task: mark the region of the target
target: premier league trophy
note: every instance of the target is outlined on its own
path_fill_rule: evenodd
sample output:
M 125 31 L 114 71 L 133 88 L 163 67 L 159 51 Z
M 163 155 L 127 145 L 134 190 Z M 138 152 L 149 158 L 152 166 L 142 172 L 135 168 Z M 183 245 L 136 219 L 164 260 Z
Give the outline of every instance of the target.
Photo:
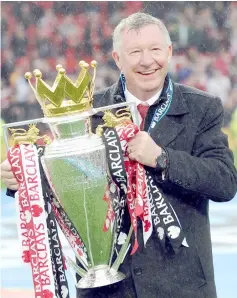
M 120 247 L 120 251 L 116 250 L 116 258 L 114 257 L 115 247 L 118 236 L 118 228 L 116 223 L 115 204 L 114 198 L 119 198 L 118 189 L 112 181 L 108 169 L 105 148 L 102 138 L 98 135 L 91 132 L 91 117 L 95 112 L 108 110 L 109 107 L 93 109 L 93 95 L 95 82 L 96 62 L 91 62 L 91 67 L 95 70 L 92 76 L 89 71 L 90 65 L 82 61 L 80 63 L 81 71 L 75 82 L 70 79 L 61 65 L 56 66 L 58 73 L 52 88 L 42 80 L 42 73 L 38 70 L 34 70 L 35 82 L 35 88 L 31 83 L 31 73 L 24 74 L 43 110 L 45 116 L 41 121 L 49 125 L 54 137 L 53 141 L 49 144 L 47 136 L 45 138 L 47 145 L 41 158 L 42 167 L 47 178 L 47 182 L 52 195 L 49 200 L 57 221 L 69 242 L 80 265 L 68 257 L 68 262 L 81 277 L 76 286 L 80 288 L 91 288 L 103 286 L 123 280 L 126 276 L 117 270 L 122 262 L 128 250 L 132 230 L 131 226 L 127 236 Z M 12 129 L 15 144 L 29 144 L 39 139 L 39 130 L 32 124 L 31 129 L 23 134 L 17 133 L 16 129 Z M 117 107 L 122 105 L 113 105 Z

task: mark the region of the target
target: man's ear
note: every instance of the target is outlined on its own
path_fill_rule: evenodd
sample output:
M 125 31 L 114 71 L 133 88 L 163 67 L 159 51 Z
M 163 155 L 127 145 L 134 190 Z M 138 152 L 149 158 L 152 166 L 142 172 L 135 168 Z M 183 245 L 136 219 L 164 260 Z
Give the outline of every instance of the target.
M 121 70 L 122 67 L 120 61 L 119 55 L 117 51 L 113 50 L 112 53 L 112 57 L 114 60 L 118 68 Z
M 168 48 L 168 63 L 170 63 L 172 56 L 172 46 L 171 44 Z

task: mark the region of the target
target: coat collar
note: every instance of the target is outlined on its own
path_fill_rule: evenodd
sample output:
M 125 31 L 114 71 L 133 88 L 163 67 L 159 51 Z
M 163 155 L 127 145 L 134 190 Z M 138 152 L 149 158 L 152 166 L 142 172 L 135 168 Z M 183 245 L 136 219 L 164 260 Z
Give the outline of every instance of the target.
M 153 129 L 151 133 L 151 137 L 155 140 L 156 143 L 162 146 L 166 146 L 168 145 L 177 138 L 179 134 L 183 131 L 184 127 L 183 123 L 177 122 L 176 118 L 184 115 L 189 113 L 188 105 L 187 107 L 181 91 L 178 84 L 173 82 L 173 95 L 172 102 L 169 109 L 167 113 L 161 120 L 157 126 Z M 122 85 L 120 80 L 110 87 L 104 95 L 103 100 L 103 105 L 111 105 L 117 103 L 125 102 L 126 100 L 124 94 Z M 149 125 L 149 120 L 147 119 L 145 123 L 145 129 L 147 129 Z M 158 99 L 154 106 L 149 107 L 151 109 L 155 109 L 155 107 L 158 103 Z M 160 98 L 162 101 L 162 96 L 163 90 Z
M 172 115 L 174 116 L 179 115 L 183 115 L 189 113 L 189 111 L 179 87 L 176 83 L 172 82 L 173 84 L 173 97 L 172 102 L 168 111 L 166 115 Z M 106 101 L 106 105 L 109 105 L 124 102 L 126 101 L 124 94 L 122 85 L 121 80 L 119 80 L 109 88 L 107 92 L 104 95 L 104 100 Z M 161 98 L 162 100 L 163 95 L 163 90 L 161 94 Z M 154 104 L 158 104 L 158 99 L 156 103 Z
M 178 115 L 183 115 L 189 113 L 189 110 L 184 99 L 181 91 L 178 85 L 179 84 L 177 84 L 173 82 L 173 97 L 171 105 L 166 115 L 171 115 L 175 116 Z

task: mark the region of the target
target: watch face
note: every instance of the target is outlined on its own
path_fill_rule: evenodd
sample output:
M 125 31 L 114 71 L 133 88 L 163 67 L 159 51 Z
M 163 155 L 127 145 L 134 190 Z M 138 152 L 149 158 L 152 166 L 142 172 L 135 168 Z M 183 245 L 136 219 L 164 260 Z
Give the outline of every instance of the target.
M 166 167 L 166 159 L 162 158 L 162 159 L 160 164 L 163 169 Z
M 157 162 L 156 167 L 159 169 L 164 170 L 167 166 L 167 159 L 166 154 L 162 149 L 162 154 L 158 157 L 157 158 Z

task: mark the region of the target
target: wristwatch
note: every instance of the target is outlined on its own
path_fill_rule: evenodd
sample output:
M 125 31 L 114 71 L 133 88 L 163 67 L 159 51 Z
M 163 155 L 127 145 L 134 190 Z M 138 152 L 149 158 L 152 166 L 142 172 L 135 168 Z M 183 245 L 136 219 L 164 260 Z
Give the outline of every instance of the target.
M 167 168 L 168 164 L 168 156 L 166 152 L 162 147 L 161 149 L 161 155 L 159 155 L 156 159 L 156 170 L 159 171 L 163 171 Z

